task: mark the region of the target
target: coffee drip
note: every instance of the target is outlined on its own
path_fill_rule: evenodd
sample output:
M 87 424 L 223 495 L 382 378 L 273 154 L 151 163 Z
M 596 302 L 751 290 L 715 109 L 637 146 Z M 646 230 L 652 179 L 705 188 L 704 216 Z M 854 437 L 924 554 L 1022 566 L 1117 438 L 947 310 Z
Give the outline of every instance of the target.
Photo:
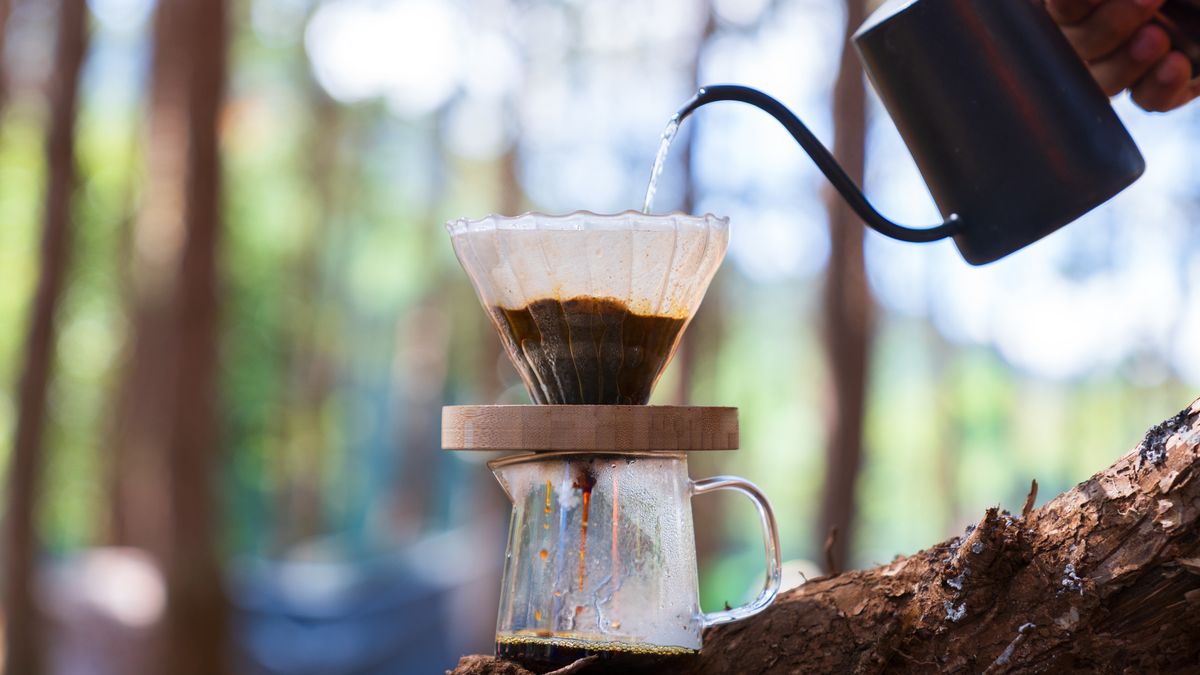
M 609 404 L 642 405 L 648 402 L 653 388 L 672 355 L 687 321 L 680 317 L 638 314 L 621 301 L 613 298 L 575 297 L 564 300 L 543 298 L 515 310 L 497 306 L 491 308 L 491 315 L 510 358 L 528 382 L 531 396 L 538 404 Z

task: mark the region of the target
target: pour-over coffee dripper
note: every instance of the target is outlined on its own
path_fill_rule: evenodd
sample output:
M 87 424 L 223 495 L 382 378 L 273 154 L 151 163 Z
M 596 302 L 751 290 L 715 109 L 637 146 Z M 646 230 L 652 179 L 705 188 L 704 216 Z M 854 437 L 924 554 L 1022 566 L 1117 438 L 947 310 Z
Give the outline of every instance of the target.
M 772 602 L 780 585 L 780 555 L 774 517 L 764 495 L 749 481 L 727 475 L 693 482 L 687 475 L 688 451 L 735 449 L 739 445 L 736 408 L 644 405 L 724 256 L 728 240 L 728 221 L 714 216 L 651 216 L 630 212 L 613 216 L 581 212 L 557 218 L 538 214 L 454 221 L 448 225 L 456 253 L 537 406 L 446 406 L 442 412 L 443 449 L 523 452 L 488 463 L 513 504 L 496 637 L 496 655 L 520 661 L 539 672 L 591 655 L 620 672 L 647 672 L 698 653 L 703 627 L 753 616 Z M 748 605 L 706 614 L 700 610 L 690 498 L 720 489 L 738 491 L 754 501 L 762 525 L 767 567 L 762 592 Z
M 728 219 L 711 216 L 673 215 L 650 217 L 634 212 L 605 216 L 584 211 L 560 217 L 530 214 L 513 217 L 491 216 L 476 220 L 461 219 L 448 224 L 454 250 L 536 404 L 645 404 L 724 256 L 728 242 Z

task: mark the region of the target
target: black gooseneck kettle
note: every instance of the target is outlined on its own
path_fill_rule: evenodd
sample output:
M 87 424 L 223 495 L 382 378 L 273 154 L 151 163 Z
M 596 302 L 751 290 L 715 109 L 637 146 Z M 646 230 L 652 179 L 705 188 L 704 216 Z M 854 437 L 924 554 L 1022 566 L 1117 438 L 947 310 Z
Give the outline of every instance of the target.
M 858 29 L 853 39 L 869 77 L 912 154 L 946 222 L 926 230 L 898 226 L 877 212 L 829 153 L 797 117 L 776 100 L 759 91 L 736 85 L 706 86 L 676 114 L 678 122 L 702 106 L 715 101 L 739 101 L 759 107 L 782 123 L 866 224 L 885 235 L 905 241 L 926 242 L 952 237 L 966 262 L 977 265 L 993 262 L 1047 235 L 1110 199 L 1144 173 L 1144 159 L 1100 88 L 1038 0 L 888 0 Z

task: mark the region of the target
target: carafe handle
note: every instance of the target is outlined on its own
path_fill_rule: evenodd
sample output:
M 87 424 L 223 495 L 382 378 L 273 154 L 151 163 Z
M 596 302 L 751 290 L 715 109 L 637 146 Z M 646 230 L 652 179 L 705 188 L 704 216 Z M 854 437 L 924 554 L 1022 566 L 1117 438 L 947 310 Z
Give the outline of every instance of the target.
M 766 559 L 766 576 L 763 589 L 753 601 L 745 605 L 721 611 L 702 614 L 704 627 L 727 623 L 749 617 L 759 613 L 772 603 L 779 591 L 781 582 L 781 557 L 776 524 L 772 509 L 763 493 L 750 481 L 734 476 L 717 476 L 691 482 L 693 496 L 718 490 L 727 489 L 742 493 L 754 503 L 761 522 Z

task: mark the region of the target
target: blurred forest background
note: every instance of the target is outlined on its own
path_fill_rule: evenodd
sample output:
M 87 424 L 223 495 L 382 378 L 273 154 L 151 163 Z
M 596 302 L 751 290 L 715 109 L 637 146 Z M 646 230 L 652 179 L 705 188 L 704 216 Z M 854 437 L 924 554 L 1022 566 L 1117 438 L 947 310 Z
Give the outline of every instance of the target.
M 830 144 L 884 214 L 916 226 L 940 220 L 898 136 L 842 44 L 870 7 L 859 0 L 0 0 L 0 462 L 4 475 L 4 654 L 8 673 L 429 673 L 491 646 L 508 508 L 480 457 L 439 451 L 440 405 L 528 401 L 453 255 L 441 223 L 458 216 L 636 208 L 665 121 L 701 82 L 738 82 L 762 88 L 792 106 Z M 1122 98 L 1115 103 L 1149 160 L 1145 178 L 1107 205 L 1028 250 L 984 268 L 969 268 L 948 244 L 909 246 L 868 233 L 827 192 L 817 171 L 771 119 L 738 105 L 708 107 L 686 123 L 659 190 L 658 208 L 724 214 L 733 220 L 731 249 L 654 400 L 741 407 L 742 450 L 693 459 L 693 476 L 732 471 L 758 482 L 776 505 L 784 555 L 809 572 L 827 565 L 826 544 L 837 567 L 878 564 L 956 533 L 992 504 L 1018 509 L 1034 477 L 1045 500 L 1107 465 L 1152 425 L 1187 404 L 1200 388 L 1200 105 L 1165 116 L 1144 115 Z M 762 552 L 751 506 L 735 498 L 697 500 L 703 607 L 744 601 L 760 582 Z

